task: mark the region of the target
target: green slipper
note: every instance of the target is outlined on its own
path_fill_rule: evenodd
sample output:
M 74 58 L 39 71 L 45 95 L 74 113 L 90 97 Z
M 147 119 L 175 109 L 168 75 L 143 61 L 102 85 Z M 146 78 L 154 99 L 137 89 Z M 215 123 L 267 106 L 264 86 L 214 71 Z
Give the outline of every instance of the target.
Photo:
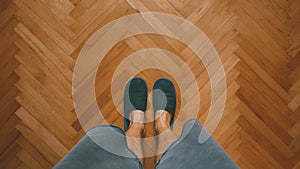
M 146 83 L 143 79 L 139 78 L 132 78 L 132 79 L 128 81 L 125 88 L 124 97 L 124 127 L 125 131 L 127 131 L 129 127 L 130 122 L 129 115 L 131 111 L 136 110 L 140 110 L 144 112 L 146 111 L 148 90 Z
M 175 88 L 172 82 L 169 80 L 165 78 L 161 78 L 156 81 L 153 87 L 153 103 L 154 115 L 154 119 L 156 119 L 155 114 L 156 111 L 159 110 L 164 110 L 168 111 L 171 115 L 170 125 L 173 129 L 175 111 L 176 109 L 176 93 Z

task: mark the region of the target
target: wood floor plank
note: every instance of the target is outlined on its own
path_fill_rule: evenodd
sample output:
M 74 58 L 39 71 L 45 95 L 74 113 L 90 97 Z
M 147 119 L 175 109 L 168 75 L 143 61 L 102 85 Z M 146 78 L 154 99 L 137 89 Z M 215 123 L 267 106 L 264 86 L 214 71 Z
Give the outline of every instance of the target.
M 33 19 L 37 22 L 44 24 L 45 26 L 49 26 L 53 29 L 57 31 L 62 36 L 68 40 L 72 40 L 71 39 L 74 35 L 73 31 L 68 27 L 61 22 L 63 21 L 61 21 L 44 5 L 39 1 L 33 1 L 23 0 L 25 1 L 16 0 L 15 3 L 20 9 L 29 14 L 30 14 Z
M 1 120 L 0 121 L 1 127 L 5 125 L 5 124 L 8 120 L 20 106 L 14 99 L 9 100 L 5 105 L 6 106 L 1 106 L 0 111 L 1 112 L 0 114 L 0 118 Z M 15 90 L 17 89 L 12 89 Z
M 19 76 L 14 73 L 13 73 L 9 76 L 7 76 L 9 77 L 4 80 L 6 81 L 0 81 L 0 94 L 1 96 L 5 96 L 7 92 L 9 92 L 11 88 L 13 91 L 12 85 L 16 83 L 19 79 Z
M 16 113 L 16 114 L 24 123 L 26 125 L 33 131 L 37 133 L 41 133 L 40 138 L 51 147 L 52 147 L 55 152 L 62 157 L 63 157 L 67 154 L 68 150 L 60 141 L 56 138 L 39 122 L 27 111 L 23 108 L 20 108 Z
M 96 18 L 100 16 L 107 10 L 115 4 L 119 2 L 117 0 L 113 0 L 111 1 L 96 1 L 91 8 L 84 13 L 73 23 L 71 27 L 74 32 L 78 33 L 83 29 L 89 26 L 89 24 L 93 22 Z
M 72 42 L 73 46 L 78 47 L 94 32 L 98 29 L 111 21 L 116 19 L 124 15 L 134 13 L 134 10 L 126 8 L 128 7 L 118 1 L 117 1 L 114 6 L 111 7 L 106 10 L 105 10 L 103 14 L 93 19 L 96 19 L 91 22 L 91 20 L 89 24 L 84 26 L 77 35 L 73 38 Z M 75 24 L 74 22 L 73 26 Z M 82 25 L 79 26 L 82 27 Z M 116 10 L 119 9 L 121 10 Z M 94 24 L 97 23 L 99 24 Z
M 292 123 L 289 119 L 288 117 L 293 113 L 289 107 L 282 100 L 280 97 L 278 97 L 277 93 L 273 92 L 265 83 L 261 82 L 257 74 L 252 71 L 249 67 L 249 66 L 243 63 L 242 61 L 240 65 L 239 63 L 238 69 L 249 82 L 255 82 L 255 85 L 252 86 L 258 91 L 261 92 L 264 98 L 265 98 L 263 102 L 265 103 L 266 107 L 272 108 L 273 107 L 276 109 L 269 112 L 273 112 L 274 117 L 279 117 L 277 118 L 282 120 L 282 124 L 286 124 L 286 129 L 290 127 L 291 127 Z M 270 105 L 271 106 L 267 106 L 269 101 Z M 274 102 L 277 104 L 272 104 Z
M 4 153 L 9 146 L 10 145 L 13 143 L 19 134 L 15 127 L 20 121 L 20 120 L 16 115 L 12 115 L 1 128 L 0 133 L 3 138 L 7 138 L 4 140 L 4 139 L 0 141 L 0 154 Z
M 246 131 L 241 130 L 239 134 L 242 137 L 240 137 L 243 143 L 247 144 L 247 145 L 251 146 L 259 152 L 259 154 L 263 155 L 268 162 L 273 164 L 277 168 L 284 168 L 281 163 L 276 162 L 264 149 L 260 148 L 260 145 L 256 143 L 256 141 L 252 138 L 250 138 L 252 137 L 245 132 Z
M 267 110 L 262 101 L 263 100 L 259 94 L 260 93 L 255 92 L 251 86 L 248 86 L 247 90 L 243 89 L 245 88 L 241 88 L 238 92 L 239 96 L 241 100 L 248 103 L 248 107 L 257 114 L 260 118 L 264 120 L 265 124 L 271 128 L 286 144 L 289 144 L 292 140 L 293 139 L 280 124 L 279 120 L 277 116 L 273 116 L 273 114 Z M 246 83 L 249 84 L 249 81 L 246 81 L 244 78 L 240 77 L 237 79 L 239 84 L 243 80 L 244 87 Z M 289 126 L 284 127 L 289 129 Z M 269 114 L 265 113 L 267 112 L 271 114 Z M 281 124 L 283 124 L 282 121 Z
M 267 153 L 275 159 L 278 163 L 287 168 L 291 168 L 292 166 L 292 164 L 288 162 L 288 160 L 291 156 L 292 153 L 288 154 L 288 156 L 283 156 L 283 154 L 279 153 L 275 146 L 271 144 L 269 140 L 264 136 L 264 133 L 262 133 L 255 129 L 254 128 L 253 124 L 249 123 L 246 118 L 245 118 L 241 116 L 238 120 L 237 123 L 255 140 Z M 289 150 L 288 148 L 287 150 Z
M 12 60 L 14 59 L 14 55 L 18 53 L 19 51 L 18 47 L 16 47 L 13 43 L 11 46 L 6 49 L 2 54 L 1 52 L 2 57 L 1 55 L 0 71 Z M 4 78 L 2 79 L 1 77 L 1 81 L 5 79 Z
M 291 101 L 288 105 L 290 109 L 291 107 L 291 110 L 296 111 L 297 109 L 300 105 L 300 93 L 298 93 Z
M 53 72 L 57 72 L 56 76 L 59 80 L 63 82 L 63 85 L 70 86 L 70 82 L 72 79 L 72 73 L 64 64 L 59 61 L 58 56 L 55 56 L 52 51 L 51 51 L 36 37 L 21 23 L 19 23 L 14 29 L 23 39 L 36 53 L 45 64 L 45 66 L 49 66 L 49 69 Z
M 284 48 L 284 49 L 288 49 L 290 45 L 288 42 L 288 35 L 287 30 L 283 31 L 284 27 L 283 28 L 281 23 L 280 22 L 281 28 L 276 26 L 275 25 L 273 19 L 267 18 L 269 19 L 260 19 L 265 17 L 265 10 L 263 13 L 261 9 L 264 8 L 262 5 L 258 6 L 254 5 L 256 3 L 255 2 L 247 1 L 237 1 L 236 0 L 235 5 L 239 4 L 240 5 L 235 7 L 239 10 L 243 10 L 248 15 L 252 18 L 256 20 L 259 25 L 264 28 L 266 34 L 268 34 L 274 39 L 275 43 L 280 43 L 278 44 Z M 246 7 L 242 9 L 238 6 L 243 6 Z M 287 14 L 282 14 L 286 16 L 283 17 L 287 17 Z M 275 3 L 270 3 L 270 5 L 273 5 Z M 257 3 L 261 3 L 259 2 L 257 2 Z M 275 17 L 273 16 L 272 16 L 273 18 Z
M 8 78 L 12 75 L 15 68 L 18 67 L 19 63 L 17 62 L 15 58 L 11 57 L 13 58 L 9 60 L 3 67 L 0 71 L 1 74 L 0 79 L 1 77 L 1 82 L 6 81 L 4 80 Z
M 296 121 L 292 128 L 288 131 L 290 135 L 291 134 L 294 138 L 295 137 L 300 134 L 299 130 L 300 132 L 300 120 L 299 120 L 297 121 Z
M 1 155 L 0 162 L 0 167 L 3 168 L 17 168 L 17 166 L 21 163 L 19 159 L 16 156 L 19 151 L 20 151 L 20 147 L 14 142 L 15 143 L 10 144 L 8 147 L 9 150 L 4 154 Z
M 287 72 L 282 71 L 278 68 L 275 68 L 274 65 L 273 65 L 256 49 L 254 45 L 249 42 L 246 37 L 241 36 L 237 36 L 237 38 L 235 39 L 242 49 L 250 56 L 255 56 L 257 57 L 252 57 L 253 60 L 257 62 L 257 64 L 264 68 L 265 71 L 280 85 L 283 89 L 288 90 L 290 86 L 289 85 L 286 81 L 287 73 Z
M 45 1 L 42 1 L 44 5 L 48 6 L 53 13 L 63 22 L 68 26 L 69 26 L 76 20 L 68 14 L 75 8 L 74 4 L 72 4 L 69 0 L 53 1 L 49 1 L 43 0 Z
M 95 3 L 95 0 L 87 0 L 85 1 L 81 1 L 75 6 L 74 7 L 70 13 L 70 14 L 73 18 L 78 19 L 78 17 L 79 17 L 87 10 Z
M 20 160 L 27 166 L 30 168 L 43 169 L 43 167 L 35 160 L 25 151 L 23 150 L 21 150 L 17 155 Z
M 240 48 L 236 52 L 237 55 L 252 68 L 261 79 L 278 94 L 286 103 L 290 102 L 292 98 L 291 97 L 279 84 L 275 81 L 274 80 L 271 76 L 250 57 L 247 53 Z
M 28 83 L 28 85 L 32 86 L 34 89 L 36 91 L 46 100 L 48 104 L 52 107 L 59 113 L 60 113 L 64 114 L 66 118 L 65 119 L 70 122 L 71 125 L 75 120 L 76 118 L 71 111 L 73 108 L 73 102 L 72 104 L 71 100 L 67 100 L 62 98 L 60 98 L 52 91 L 50 91 L 45 88 L 28 72 L 26 68 L 21 65 L 14 71 L 21 77 L 22 77 L 21 81 L 26 82 Z M 20 82 L 20 81 L 18 82 L 19 84 Z
M 23 137 L 19 137 L 17 140 L 18 145 L 29 154 L 38 162 L 39 162 L 42 167 L 45 168 L 50 168 L 48 169 L 52 168 L 52 166 L 40 152 L 31 144 Z M 25 161 L 24 159 L 23 161 Z
M 15 18 L 11 18 L 7 23 L 7 25 L 5 25 L 5 27 L 1 30 L 0 34 L 2 38 L 0 40 L 0 53 L 4 52 L 8 47 L 12 45 L 14 41 L 18 38 L 17 34 L 11 29 L 16 26 L 18 22 L 17 21 Z
M 30 16 L 21 11 L 19 11 L 15 13 L 15 17 L 22 22 L 22 24 L 36 36 L 43 44 L 49 48 L 49 50 L 53 52 L 56 56 L 61 56 L 57 58 L 63 63 L 70 69 L 72 69 L 75 61 L 73 59 L 70 55 L 75 49 L 72 46 L 70 50 L 66 46 L 67 42 L 65 42 L 63 38 L 48 27 L 39 22 L 35 22 Z M 43 31 L 40 30 L 45 30 Z M 43 32 L 45 31 L 46 33 Z
M 71 95 L 71 91 L 68 86 L 66 86 L 62 85 L 53 73 L 49 71 L 49 70 L 43 63 L 35 53 L 24 41 L 20 40 L 21 41 L 16 41 L 16 45 L 23 51 L 19 53 L 14 57 L 26 68 L 39 82 L 43 84 L 43 86 L 49 87 L 51 90 L 56 91 L 56 94 L 60 95 L 60 96 L 65 98 L 66 100 L 70 99 Z M 33 62 L 29 61 L 31 60 L 35 61 Z
M 12 88 L 5 93 L 0 99 L 0 107 L 5 107 L 5 105 L 10 103 L 16 96 L 19 92 L 18 91 L 14 86 L 13 88 Z
M 2 30 L 8 23 L 9 25 L 9 22 L 13 16 L 14 14 L 18 9 L 14 3 L 10 3 L 12 2 L 8 0 L 4 3 L 8 3 L 7 4 L 3 4 L 3 7 L 1 4 L 1 8 L 4 7 L 4 8 L 5 9 L 1 10 L 0 19 L 0 30 Z
M 265 135 L 265 137 L 267 137 L 274 146 L 275 147 L 283 154 L 288 158 L 292 156 L 293 153 L 292 152 L 286 144 L 269 128 L 265 125 L 263 121 L 250 110 L 244 103 L 240 103 L 237 108 L 246 119 L 252 124 L 254 124 L 254 127 Z
M 257 49 L 265 56 L 277 55 L 276 56 L 274 60 L 273 58 L 273 60 L 268 57 L 266 57 L 267 60 L 273 64 L 277 64 L 281 63 L 282 65 L 286 65 L 288 62 L 290 58 L 285 51 L 276 44 L 273 41 L 270 37 L 263 32 L 260 27 L 258 27 L 256 23 L 250 18 L 246 21 L 248 23 L 246 24 L 242 24 L 244 23 L 239 24 L 238 31 L 239 29 L 240 33 L 244 35 L 248 40 L 254 44 L 258 44 L 263 47 Z M 265 41 L 259 40 L 253 37 L 251 32 L 255 32 L 259 34 L 260 36 L 264 37 Z M 279 52 L 277 53 L 279 54 L 270 53 L 270 50 L 267 49 L 273 49 Z M 283 69 L 286 67 L 282 66 Z M 251 24 L 251 28 L 250 26 Z
M 54 115 L 58 118 L 60 118 L 64 119 L 67 123 L 72 124 L 76 119 L 76 117 L 69 111 L 63 109 L 58 106 L 53 101 L 53 99 L 43 96 L 43 93 L 39 93 L 39 89 L 35 86 L 32 87 L 30 84 L 26 83 L 26 81 L 22 79 L 16 83 L 16 85 L 20 91 L 31 96 L 37 100 L 38 100 L 45 105 L 41 106 L 42 107 L 44 107 L 44 111 L 50 113 Z M 55 105 L 57 106 L 52 106 Z
M 20 131 L 25 138 L 29 141 L 30 141 L 30 143 L 36 147 L 51 164 L 53 166 L 62 158 L 57 154 L 55 153 L 53 149 L 46 144 L 46 143 L 41 140 L 39 136 L 35 134 L 32 130 L 28 128 L 25 124 L 21 123 L 16 126 L 16 127 L 18 131 Z
M 22 163 L 16 168 L 21 169 L 31 169 L 24 163 Z
M 73 138 L 74 139 L 77 133 L 70 125 L 70 124 L 65 121 L 64 119 L 59 117 L 60 116 L 56 116 L 45 106 L 49 106 L 47 104 L 43 105 L 43 101 L 39 100 L 35 100 L 35 102 L 33 102 L 35 97 L 33 95 L 29 96 L 28 96 L 24 94 L 20 94 L 16 99 L 19 103 L 23 105 L 25 109 L 26 109 L 32 113 L 32 115 L 42 123 L 56 135 L 64 144 L 66 147 L 70 148 L 74 146 Z M 60 125 L 59 126 L 55 125 L 55 124 L 59 123 Z M 61 128 L 65 128 L 62 132 Z

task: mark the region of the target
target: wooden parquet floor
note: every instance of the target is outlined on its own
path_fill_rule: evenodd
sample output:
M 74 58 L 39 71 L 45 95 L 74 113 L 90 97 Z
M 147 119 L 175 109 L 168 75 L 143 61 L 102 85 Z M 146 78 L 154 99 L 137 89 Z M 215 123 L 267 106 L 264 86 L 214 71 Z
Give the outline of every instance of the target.
M 227 100 L 224 114 L 220 123 L 213 136 L 222 146 L 239 166 L 244 169 L 300 169 L 300 0 L 174 0 L 52 0 L 0 0 L 0 101 L 0 168 L 6 169 L 21 168 L 28 169 L 51 168 L 72 148 L 84 134 L 75 114 L 72 98 L 72 75 L 76 59 L 86 40 L 97 30 L 109 22 L 126 15 L 142 12 L 163 12 L 183 17 L 197 26 L 209 37 L 219 54 L 224 65 L 227 81 Z M 122 118 L 114 107 L 111 98 L 110 81 L 114 71 L 120 62 L 133 52 L 146 48 L 161 48 L 172 52 L 183 59 L 197 78 L 201 98 L 210 98 L 210 88 L 208 75 L 200 60 L 183 44 L 173 39 L 155 35 L 139 35 L 120 41 L 106 56 L 98 72 L 96 83 L 96 92 L 97 100 L 107 119 L 111 123 L 123 126 Z M 139 73 L 138 76 L 145 78 L 150 87 L 158 77 L 172 77 L 161 71 L 149 69 Z M 205 121 L 207 111 L 210 104 L 210 99 L 202 99 L 198 118 L 201 122 Z M 145 169 L 154 165 L 153 157 L 146 160 Z M 153 134 L 149 130 L 148 135 Z

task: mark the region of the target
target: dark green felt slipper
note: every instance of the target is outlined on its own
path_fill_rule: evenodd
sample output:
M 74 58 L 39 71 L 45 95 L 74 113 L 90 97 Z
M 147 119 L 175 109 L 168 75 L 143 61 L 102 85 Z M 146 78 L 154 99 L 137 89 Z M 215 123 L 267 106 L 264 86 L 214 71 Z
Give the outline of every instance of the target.
M 152 91 L 153 97 L 153 103 L 154 115 L 154 119 L 156 119 L 155 114 L 156 111 L 159 110 L 164 110 L 168 111 L 171 115 L 171 118 L 170 125 L 172 129 L 174 122 L 174 118 L 176 107 L 176 93 L 175 88 L 172 82 L 169 80 L 165 78 L 161 78 L 156 81 L 153 87 L 153 93 Z
M 128 81 L 125 88 L 124 97 L 124 127 L 125 131 L 127 131 L 129 127 L 130 122 L 129 117 L 130 112 L 134 110 L 140 110 L 144 112 L 146 111 L 147 101 L 148 89 L 145 81 L 141 78 L 132 78 L 132 79 Z

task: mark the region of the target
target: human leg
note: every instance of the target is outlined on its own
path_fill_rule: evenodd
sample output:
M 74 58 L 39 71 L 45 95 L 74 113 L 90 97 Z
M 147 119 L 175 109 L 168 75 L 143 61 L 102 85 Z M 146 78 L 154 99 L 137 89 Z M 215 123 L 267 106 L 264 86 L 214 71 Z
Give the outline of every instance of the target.
M 102 169 L 112 169 L 110 168 L 119 169 L 127 168 L 138 169 L 142 169 L 143 167 L 133 152 L 128 149 L 125 137 L 124 131 L 120 128 L 116 126 L 108 125 L 101 125 L 95 127 L 88 131 L 86 135 L 75 145 L 69 153 L 54 166 L 54 169 L 80 169 L 84 168 L 95 169 L 101 168 Z
M 210 138 L 203 143 L 199 141 L 201 132 L 205 135 L 209 135 L 199 122 L 195 119 L 188 120 L 184 125 L 181 136 L 167 148 L 166 152 L 161 156 L 160 161 L 156 165 L 155 169 L 170 169 L 168 168 L 176 169 L 180 169 L 184 168 L 189 169 L 216 169 L 214 168 L 223 169 L 235 169 L 240 168 L 231 159 L 226 153 L 222 147 L 215 141 L 213 137 L 208 137 Z
M 144 125 L 143 121 L 144 117 L 144 112 L 137 110 L 135 110 L 130 113 L 131 124 L 130 122 L 129 128 L 126 133 L 127 138 L 126 136 L 128 146 L 131 151 L 132 151 L 137 155 L 141 162 L 143 162 L 143 153 L 142 144 L 142 140 L 144 133 Z
M 184 125 L 181 136 L 178 140 L 172 130 L 172 126 L 175 112 L 176 102 L 176 98 L 175 89 L 171 81 L 166 79 L 159 79 L 154 86 L 153 99 L 155 114 L 156 117 L 155 126 L 158 136 L 158 151 L 162 150 L 166 152 L 159 156 L 159 161 L 156 166 L 157 169 L 180 169 L 184 168 L 199 169 L 197 168 L 214 169 L 216 168 L 221 169 L 234 169 L 239 167 L 232 161 L 220 145 L 211 137 L 204 142 L 199 141 L 200 139 L 200 134 L 209 135 L 199 122 L 196 119 L 190 120 Z
M 170 127 L 170 123 L 171 117 L 172 115 L 168 112 L 164 110 L 159 110 L 156 112 L 156 116 L 155 129 L 156 133 L 158 136 L 158 143 L 157 152 L 165 152 L 170 145 L 175 141 L 177 140 L 177 137 L 173 132 Z M 159 160 L 162 154 L 157 154 L 157 158 L 156 156 L 157 161 Z

